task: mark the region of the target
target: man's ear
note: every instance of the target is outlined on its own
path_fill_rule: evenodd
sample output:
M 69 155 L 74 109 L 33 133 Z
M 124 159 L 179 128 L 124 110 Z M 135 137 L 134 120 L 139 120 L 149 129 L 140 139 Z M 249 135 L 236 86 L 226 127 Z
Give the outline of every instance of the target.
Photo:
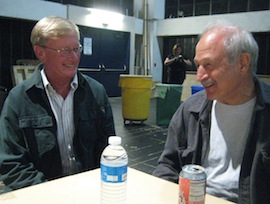
M 251 57 L 249 53 L 248 53 L 245 52 L 241 54 L 239 58 L 240 71 L 242 74 L 246 73 L 250 71 L 250 65 Z
M 37 45 L 35 45 L 33 49 L 34 49 L 35 54 L 38 59 L 43 62 L 45 57 L 44 47 L 43 49 L 41 46 Z

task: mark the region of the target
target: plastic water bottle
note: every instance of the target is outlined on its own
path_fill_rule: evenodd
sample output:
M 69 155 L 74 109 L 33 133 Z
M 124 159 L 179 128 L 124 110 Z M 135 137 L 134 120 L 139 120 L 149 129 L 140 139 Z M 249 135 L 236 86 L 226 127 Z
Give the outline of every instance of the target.
M 127 154 L 125 150 L 121 145 L 121 137 L 117 136 L 111 136 L 108 140 L 109 145 L 105 148 L 101 156 L 101 160 L 100 164 L 101 170 L 101 204 L 127 204 L 127 199 L 126 195 L 127 193 L 127 174 L 128 158 Z

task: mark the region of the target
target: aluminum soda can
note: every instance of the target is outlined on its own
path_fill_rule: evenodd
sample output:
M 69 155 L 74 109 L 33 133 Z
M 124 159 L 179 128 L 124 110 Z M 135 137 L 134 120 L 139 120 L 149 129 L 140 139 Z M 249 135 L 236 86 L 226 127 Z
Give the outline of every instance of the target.
M 187 165 L 183 166 L 182 170 L 179 175 L 179 193 L 178 204 L 204 204 L 205 202 L 206 182 L 206 174 L 204 168 L 198 165 L 197 165 L 189 164 L 191 165 Z

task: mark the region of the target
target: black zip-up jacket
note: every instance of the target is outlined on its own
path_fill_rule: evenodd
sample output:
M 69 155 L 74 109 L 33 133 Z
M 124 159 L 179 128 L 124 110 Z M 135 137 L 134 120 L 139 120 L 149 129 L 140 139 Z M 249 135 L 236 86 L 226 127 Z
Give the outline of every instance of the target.
M 32 185 L 63 176 L 62 171 L 61 161 L 57 139 L 57 126 L 56 121 L 43 85 L 40 72 L 42 65 L 40 65 L 30 78 L 13 88 L 10 92 L 6 100 L 1 114 L 0 125 L 0 178 L 6 185 L 5 191 L 8 191 Z M 99 82 L 89 77 L 78 72 L 78 87 L 74 94 L 74 114 L 75 132 L 73 141 L 75 154 L 79 164 L 79 171 L 83 171 L 93 169 L 99 167 L 101 153 L 107 144 L 107 138 L 111 135 L 115 135 L 115 130 L 111 106 L 104 88 Z
M 206 98 L 205 90 L 193 95 L 181 104 L 171 120 L 168 130 L 168 134 L 163 153 L 159 159 L 159 163 L 153 174 L 154 175 L 177 183 L 179 178 L 179 173 L 185 164 L 200 164 L 206 153 L 209 147 L 210 134 L 212 101 Z M 238 203 L 245 204 L 266 204 L 270 203 L 270 85 L 259 80 L 255 77 L 256 96 L 257 96 L 255 107 L 253 111 L 251 126 L 245 149 L 244 156 L 242 161 L 239 182 L 239 198 Z M 237 141 L 237 134 L 235 138 Z

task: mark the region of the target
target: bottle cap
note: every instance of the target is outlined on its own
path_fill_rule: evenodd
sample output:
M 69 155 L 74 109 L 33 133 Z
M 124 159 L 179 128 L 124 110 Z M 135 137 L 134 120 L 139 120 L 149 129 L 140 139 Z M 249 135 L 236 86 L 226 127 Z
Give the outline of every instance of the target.
M 121 143 L 121 137 L 117 136 L 110 136 L 108 140 L 108 143 L 111 145 L 120 145 Z

